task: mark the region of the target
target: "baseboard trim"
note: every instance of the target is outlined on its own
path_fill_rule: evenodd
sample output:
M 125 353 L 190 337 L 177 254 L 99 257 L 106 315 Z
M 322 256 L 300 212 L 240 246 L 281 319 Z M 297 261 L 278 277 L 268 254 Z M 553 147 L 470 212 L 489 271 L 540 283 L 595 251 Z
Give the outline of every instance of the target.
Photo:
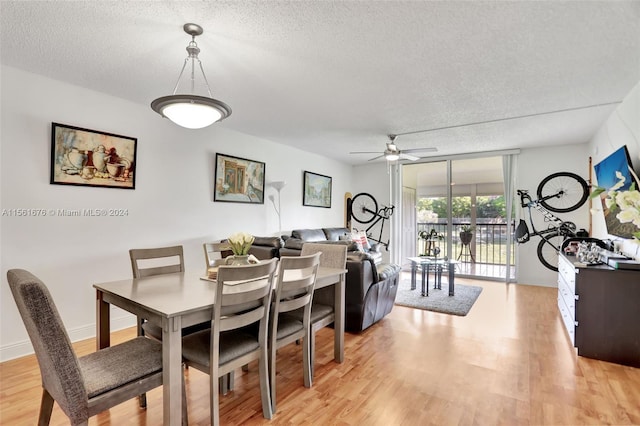
M 0 347 L 0 362 L 3 362 L 33 354 L 34 352 L 30 339 L 25 341 L 14 343 Z M 67 331 L 72 342 L 76 342 L 96 337 L 96 326 L 95 323 L 73 329 Z M 136 317 L 132 315 L 125 316 L 111 319 L 111 331 L 116 331 L 135 326 L 136 324 Z

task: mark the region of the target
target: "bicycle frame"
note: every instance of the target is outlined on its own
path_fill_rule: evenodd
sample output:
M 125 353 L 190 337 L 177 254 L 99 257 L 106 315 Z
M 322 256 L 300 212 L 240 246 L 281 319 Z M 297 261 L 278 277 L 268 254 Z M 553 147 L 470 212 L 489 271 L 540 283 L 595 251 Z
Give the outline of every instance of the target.
M 559 196 L 557 195 L 552 195 L 536 200 L 532 200 L 527 190 L 516 190 L 521 199 L 521 207 L 528 209 L 529 222 L 534 233 L 528 233 L 528 236 L 540 236 L 548 244 L 554 247 L 557 252 L 560 249 L 550 242 L 550 238 L 560 235 L 567 237 L 575 236 L 575 225 L 571 222 L 563 221 L 541 205 L 541 201 Z M 545 222 L 551 222 L 553 225 L 543 230 L 536 230 L 532 217 L 532 209 L 536 210 L 543 215 Z M 528 238 L 523 241 L 517 240 L 522 243 L 527 242 Z
M 362 208 L 367 212 L 372 214 L 376 216 L 376 219 L 366 228 L 365 233 L 367 234 L 368 238 L 381 244 L 388 250 L 389 246 L 389 239 L 386 243 L 382 241 L 382 237 L 384 226 L 384 222 L 389 219 L 392 214 L 393 214 L 394 206 L 386 206 L 381 208 L 376 212 L 372 211 L 366 207 Z M 382 221 L 379 234 L 378 239 L 373 238 L 370 231 L 376 224 L 381 221 Z

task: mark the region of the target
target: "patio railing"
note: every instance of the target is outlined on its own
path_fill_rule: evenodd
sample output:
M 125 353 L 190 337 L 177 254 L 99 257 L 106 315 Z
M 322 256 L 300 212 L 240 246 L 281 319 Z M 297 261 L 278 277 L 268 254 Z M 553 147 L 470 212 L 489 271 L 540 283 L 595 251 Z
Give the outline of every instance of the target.
M 503 223 L 482 223 L 476 224 L 473 233 L 473 238 L 468 248 L 464 248 L 464 253 L 472 253 L 476 263 L 506 265 L 507 239 L 508 232 L 513 233 L 515 229 L 515 221 L 510 225 Z M 440 247 L 442 256 L 446 255 L 446 223 L 417 223 L 417 232 L 424 231 L 428 232 L 432 229 L 445 236 L 445 240 L 434 242 Z M 460 240 L 459 235 L 461 226 L 471 224 L 468 222 L 452 222 L 453 229 L 452 248 L 451 257 L 457 260 L 463 250 L 463 245 Z M 426 251 L 427 243 L 424 239 L 417 238 L 417 244 L 418 254 L 424 254 Z M 515 244 L 512 244 L 510 261 L 511 265 L 515 265 Z M 467 261 L 471 261 L 470 256 L 461 256 L 460 260 Z

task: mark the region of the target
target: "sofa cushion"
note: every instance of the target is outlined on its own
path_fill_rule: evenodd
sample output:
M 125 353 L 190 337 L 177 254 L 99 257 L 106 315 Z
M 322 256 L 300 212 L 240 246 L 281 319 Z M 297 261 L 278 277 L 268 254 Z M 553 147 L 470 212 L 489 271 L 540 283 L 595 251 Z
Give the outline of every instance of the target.
M 347 228 L 341 227 L 338 227 L 334 228 L 323 228 L 323 231 L 325 235 L 325 238 L 330 241 L 337 241 L 341 239 L 340 237 L 343 236 L 348 235 L 352 232 Z
M 291 234 L 292 238 L 297 238 L 303 240 L 307 242 L 313 242 L 326 241 L 327 239 L 323 230 L 321 229 L 300 229 L 296 230 L 293 230 Z
M 290 237 L 291 238 L 287 238 L 285 242 L 284 247 L 288 249 L 293 249 L 302 250 L 302 245 L 306 242 L 303 240 L 298 238 Z
M 284 245 L 280 237 L 255 237 L 254 235 L 254 240 L 253 245 L 264 246 L 269 247 L 280 248 Z

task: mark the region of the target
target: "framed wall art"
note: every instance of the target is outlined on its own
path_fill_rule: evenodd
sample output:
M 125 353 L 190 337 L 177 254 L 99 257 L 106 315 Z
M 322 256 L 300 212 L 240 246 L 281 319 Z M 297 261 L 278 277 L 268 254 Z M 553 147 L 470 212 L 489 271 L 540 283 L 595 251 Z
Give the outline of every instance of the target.
M 331 208 L 332 177 L 327 176 L 307 171 L 304 171 L 303 184 L 303 205 L 316 207 Z
M 637 215 L 632 205 L 624 202 L 624 195 L 628 194 L 634 197 L 638 194 L 632 192 L 637 189 L 639 184 L 636 180 L 629 152 L 625 144 L 594 166 L 598 187 L 601 191 L 599 195 L 608 233 L 623 238 L 630 239 L 640 231 L 631 220 L 620 220 L 626 215 L 622 212 L 622 208 L 631 209 L 627 211 L 626 216 L 630 219 Z
M 214 201 L 246 203 L 263 204 L 264 200 L 265 174 L 265 163 L 261 162 L 227 155 L 216 153 Z
M 72 185 L 129 189 L 135 189 L 135 177 L 137 138 L 81 128 L 53 122 L 51 136 L 51 165 L 50 184 Z

